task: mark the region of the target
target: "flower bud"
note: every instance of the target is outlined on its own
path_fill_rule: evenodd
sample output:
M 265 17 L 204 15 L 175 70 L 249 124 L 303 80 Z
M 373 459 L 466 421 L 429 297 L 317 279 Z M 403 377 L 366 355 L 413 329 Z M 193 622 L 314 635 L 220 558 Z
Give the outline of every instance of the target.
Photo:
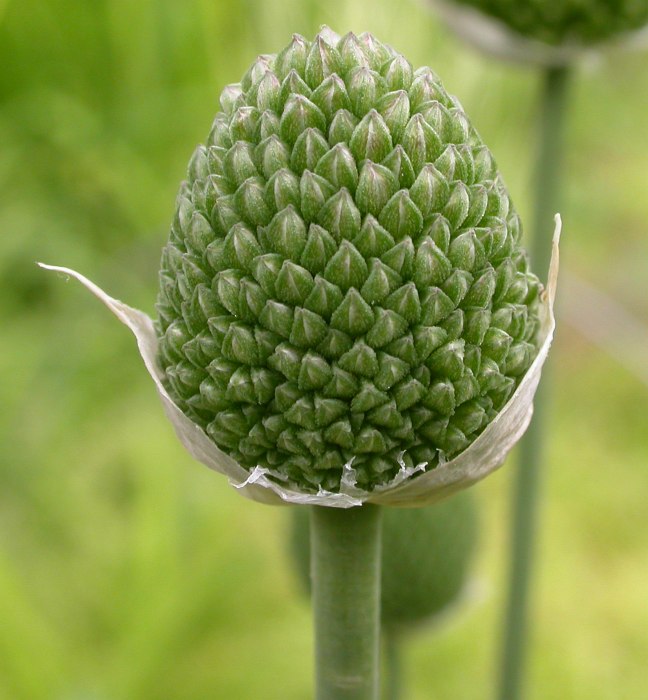
M 284 108 L 287 101 L 290 96 L 299 94 L 307 97 L 311 97 L 312 91 L 303 79 L 301 75 L 295 69 L 291 69 L 282 81 L 281 86 L 279 100 L 280 110 L 274 112 L 267 111 L 271 114 L 279 115 Z
M 326 41 L 320 33 L 312 43 L 306 58 L 305 75 L 305 79 L 311 88 L 315 89 L 320 86 L 324 79 L 333 74 L 341 72 L 342 62 L 341 57 L 337 49 Z
M 278 54 L 275 61 L 275 71 L 280 79 L 284 79 L 292 69 L 299 75 L 303 77 L 305 73 L 306 59 L 311 44 L 303 37 L 295 33 L 289 45 Z
M 206 146 L 195 151 L 179 195 L 169 239 L 162 256 L 156 337 L 146 316 L 114 301 L 84 280 L 135 332 L 167 410 L 184 442 L 199 459 L 228 474 L 245 492 L 268 503 L 280 498 L 349 506 L 368 500 L 426 501 L 476 480 L 498 465 L 528 422 L 529 406 L 550 341 L 555 263 L 548 297 L 529 269 L 519 243 L 521 226 L 491 156 L 461 110 L 429 68 L 413 71 L 405 59 L 370 35 L 340 37 L 326 29 L 312 43 L 298 36 L 278 56 L 260 56 L 238 85 L 227 89 Z M 432 481 L 431 493 L 418 492 Z
M 421 114 L 414 114 L 407 124 L 403 133 L 401 140 L 401 144 L 405 150 L 416 172 L 418 172 L 427 164 L 434 161 L 438 156 L 442 149 L 442 143 L 439 137 L 432 127 Z
M 279 109 L 280 103 L 280 96 L 281 84 L 276 75 L 269 70 L 267 70 L 256 88 L 256 100 L 258 109 L 262 112 L 268 111 L 275 112 Z
M 346 188 L 342 188 L 336 193 L 328 199 L 319 211 L 317 218 L 318 223 L 328 230 L 339 243 L 343 238 L 352 239 L 360 229 L 361 223 L 361 215 L 350 193 Z
M 292 169 L 295 173 L 300 174 L 305 170 L 314 170 L 319 161 L 329 150 L 329 146 L 323 135 L 318 129 L 312 128 L 307 128 L 298 138 L 293 148 L 290 163 Z
M 293 171 L 286 168 L 282 168 L 269 177 L 265 189 L 265 196 L 266 204 L 273 210 L 278 211 L 290 205 L 298 205 L 301 199 L 300 190 L 300 181 Z
M 355 196 L 360 211 L 364 214 L 370 213 L 378 217 L 391 197 L 395 193 L 399 186 L 396 178 L 390 170 L 384 166 L 376 164 L 367 160 L 362 167 Z
M 281 137 L 292 147 L 300 136 L 307 128 L 312 127 L 320 129 L 326 129 L 326 118 L 320 109 L 304 95 L 292 93 L 288 98 L 284 107 L 280 122 Z
M 287 147 L 276 135 L 272 135 L 261 142 L 255 150 L 255 159 L 259 173 L 268 179 L 277 171 L 288 166 L 290 159 L 290 153 Z
M 329 181 L 334 188 L 340 189 L 344 187 L 354 194 L 358 183 L 358 173 L 356 161 L 345 142 L 338 142 L 323 155 L 318 162 L 315 168 L 315 172 Z
M 351 101 L 344 82 L 338 75 L 334 73 L 324 80 L 314 91 L 310 97 L 312 102 L 318 106 L 325 115 L 329 122 L 338 110 L 351 108 Z
M 435 0 L 436 6 L 450 26 L 460 35 L 470 40 L 485 50 L 511 59 L 543 64 L 563 64 L 571 61 L 584 51 L 614 40 L 622 40 L 630 44 L 639 38 L 640 30 L 648 24 L 648 4 L 631 0 L 567 0 L 557 3 L 547 0 L 528 1 L 524 0 Z
M 408 90 L 411 84 L 413 77 L 413 72 L 411 64 L 403 56 L 397 55 L 382 66 L 381 72 L 385 80 L 385 82 L 389 90 Z
M 302 215 L 306 221 L 314 221 L 326 202 L 329 201 L 336 190 L 326 179 L 306 169 L 302 174 L 299 185 L 300 199 L 298 203 L 300 206 Z
M 386 86 L 382 76 L 365 66 L 360 66 L 350 70 L 347 76 L 348 88 L 351 106 L 351 110 L 357 117 L 362 118 L 368 111 L 379 103 L 380 98 L 386 91 Z

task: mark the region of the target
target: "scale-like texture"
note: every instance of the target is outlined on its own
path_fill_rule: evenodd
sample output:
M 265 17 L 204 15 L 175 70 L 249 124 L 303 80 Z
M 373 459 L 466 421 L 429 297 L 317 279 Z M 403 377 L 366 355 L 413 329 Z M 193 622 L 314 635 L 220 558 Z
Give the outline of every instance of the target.
M 402 465 L 426 463 L 428 469 L 463 450 L 498 413 L 535 357 L 539 283 L 519 246 L 520 222 L 490 154 L 460 108 L 428 67 L 414 71 L 404 58 L 368 34 L 333 40 L 328 32 L 309 42 L 298 35 L 278 56 L 260 56 L 240 83 L 226 87 L 206 145 L 195 150 L 177 201 L 177 212 L 162 259 L 158 305 L 159 359 L 171 397 L 190 418 L 203 427 L 217 445 L 245 467 L 260 466 L 306 491 L 339 490 L 344 464 L 352 460 L 357 485 L 369 490 L 392 479 Z
M 461 4 L 469 5 L 503 22 L 522 35 L 553 45 L 572 43 L 588 45 L 609 39 L 616 35 L 637 30 L 648 24 L 648 0 L 453 0 Z

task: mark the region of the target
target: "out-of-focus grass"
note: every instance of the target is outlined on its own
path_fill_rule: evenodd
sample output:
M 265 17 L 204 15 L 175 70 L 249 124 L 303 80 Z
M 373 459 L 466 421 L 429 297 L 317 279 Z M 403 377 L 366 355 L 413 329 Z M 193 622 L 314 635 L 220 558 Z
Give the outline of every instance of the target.
M 35 259 L 75 266 L 127 301 L 151 312 L 155 293 L 157 261 L 188 155 L 208 131 L 221 87 L 242 75 L 255 53 L 280 49 L 294 30 L 310 34 L 324 21 L 340 31 L 369 29 L 407 54 L 415 64 L 430 63 L 460 99 L 496 155 L 521 212 L 527 215 L 536 77 L 530 72 L 486 61 L 448 37 L 422 5 L 387 2 L 283 3 L 145 0 L 6 0 L 0 4 L 0 316 L 0 443 L 0 698 L 11 700 L 116 700 L 234 698 L 300 699 L 309 696 L 312 665 L 309 616 L 288 570 L 283 547 L 285 512 L 245 501 L 219 477 L 192 462 L 175 441 L 127 333 L 82 289 L 36 269 Z M 646 388 L 564 326 L 553 353 L 554 393 L 549 465 L 544 486 L 542 552 L 537 577 L 529 689 L 531 700 L 604 700 L 642 697 L 648 645 L 648 612 L 644 590 L 648 577 Z M 622 54 L 578 72 L 569 127 L 568 184 L 564 196 L 564 265 L 615 295 L 648 323 L 645 271 L 648 252 L 647 143 L 645 127 L 648 56 Z M 489 695 L 502 597 L 506 510 L 511 465 L 479 487 L 485 513 L 476 600 L 444 627 L 419 636 L 409 645 L 410 698 L 451 697 L 472 700 Z

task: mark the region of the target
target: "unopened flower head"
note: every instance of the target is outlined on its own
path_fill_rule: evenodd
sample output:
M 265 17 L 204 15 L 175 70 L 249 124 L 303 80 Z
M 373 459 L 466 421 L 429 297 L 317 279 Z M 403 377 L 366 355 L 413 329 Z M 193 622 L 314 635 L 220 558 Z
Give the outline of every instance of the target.
M 308 492 L 340 492 L 345 470 L 353 469 L 353 486 L 369 492 L 419 464 L 427 472 L 466 449 L 502 409 L 536 356 L 540 285 L 520 245 L 521 224 L 492 156 L 458 104 L 428 67 L 415 70 L 405 58 L 369 34 L 339 37 L 326 29 L 311 42 L 297 35 L 280 54 L 259 56 L 241 81 L 225 88 L 206 145 L 196 148 L 178 197 L 176 213 L 162 258 L 158 304 L 159 361 L 165 386 L 176 405 L 236 462 L 248 470 L 260 467 L 271 480 Z
M 648 2 L 644 0 L 562 0 L 558 3 L 554 0 L 452 0 L 460 4 L 464 4 L 475 8 L 487 15 L 506 24 L 517 33 L 554 46 L 567 44 L 592 45 L 639 29 L 648 23 Z

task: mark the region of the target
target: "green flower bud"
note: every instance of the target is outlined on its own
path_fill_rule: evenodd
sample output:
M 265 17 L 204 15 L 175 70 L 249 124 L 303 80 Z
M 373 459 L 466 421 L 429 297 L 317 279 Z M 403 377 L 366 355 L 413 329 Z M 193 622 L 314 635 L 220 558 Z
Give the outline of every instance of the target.
M 357 250 L 349 240 L 343 240 L 338 250 L 331 258 L 324 272 L 324 277 L 330 282 L 346 292 L 349 289 L 353 287 L 357 289 L 361 288 L 368 275 L 367 265 L 363 257 Z
M 557 5 L 549 0 L 513 0 L 454 0 L 474 7 L 510 26 L 514 31 L 545 43 L 555 45 L 573 42 L 584 44 L 591 44 L 599 42 L 617 34 L 635 30 L 648 24 L 648 5 L 643 2 L 635 2 L 631 0 L 566 0 Z
M 331 120 L 329 128 L 328 137 L 329 144 L 333 146 L 338 143 L 342 142 L 348 144 L 359 120 L 351 112 L 346 109 L 341 109 L 336 112 Z
M 498 466 L 527 423 L 530 403 L 551 338 L 553 285 L 545 296 L 520 247 L 521 225 L 488 150 L 431 69 L 412 70 L 406 59 L 368 34 L 340 38 L 327 29 L 312 42 L 297 36 L 278 56 L 260 56 L 239 84 L 226 88 L 206 146 L 195 151 L 179 194 L 169 239 L 162 255 L 155 338 L 148 317 L 111 299 L 80 277 L 134 331 L 166 408 L 183 441 L 199 459 L 225 473 L 248 493 L 265 501 L 311 499 L 348 506 L 393 495 L 397 502 L 411 502 L 400 494 L 434 481 L 432 498 L 473 481 Z M 495 430 L 497 449 L 485 451 L 482 433 Z M 467 464 L 444 478 L 445 462 L 463 461 Z M 475 470 L 471 449 L 484 456 Z M 509 411 L 513 416 L 493 423 L 500 411 Z
M 307 221 L 314 221 L 326 202 L 332 197 L 336 190 L 326 179 L 306 169 L 302 175 L 299 185 L 300 197 L 299 204 L 303 218 Z
M 401 137 L 409 119 L 410 111 L 410 107 L 409 98 L 405 90 L 398 90 L 395 92 L 391 92 L 384 96 L 378 103 L 378 110 L 382 116 L 390 130 L 392 135 L 392 139 L 396 141 Z
M 280 91 L 279 104 L 282 110 L 285 106 L 286 102 L 290 96 L 299 94 L 309 98 L 313 92 L 305 82 L 299 73 L 295 69 L 291 69 L 282 81 Z M 273 112 L 276 118 L 277 112 Z
M 328 200 L 321 208 L 318 213 L 317 220 L 320 224 L 330 232 L 339 243 L 343 238 L 352 239 L 360 229 L 361 223 L 361 215 L 350 193 L 346 188 L 342 188 L 332 196 Z
M 275 74 L 268 69 L 256 88 L 256 100 L 258 109 L 262 112 L 268 110 L 273 112 L 279 109 L 280 105 L 280 99 L 281 83 Z
M 486 51 L 512 59 L 541 64 L 563 64 L 571 61 L 584 51 L 614 41 L 624 41 L 629 44 L 641 42 L 641 31 L 648 23 L 648 4 L 642 0 L 566 0 L 558 3 L 548 0 L 435 0 L 435 5 L 449 25 L 459 34 Z
M 305 74 L 306 81 L 312 89 L 316 89 L 329 75 L 341 73 L 342 63 L 341 56 L 335 47 L 330 44 L 325 39 L 320 33 L 312 43 L 306 59 Z
M 245 105 L 238 108 L 231 117 L 230 126 L 230 135 L 232 142 L 241 141 L 254 141 L 260 114 L 259 110 L 255 107 Z
M 397 144 L 391 152 L 382 162 L 384 166 L 390 169 L 395 176 L 401 188 L 409 188 L 416 178 L 415 172 L 409 157 L 401 144 Z
M 245 468 L 260 466 L 307 489 L 313 484 L 338 491 L 345 463 L 357 464 L 358 484 L 369 490 L 392 479 L 401 467 L 397 456 L 427 454 L 431 465 L 464 449 L 493 417 L 482 402 L 492 405 L 522 376 L 534 358 L 538 279 L 511 261 L 519 258 L 519 226 L 508 231 L 509 200 L 488 151 L 430 69 L 413 72 L 408 61 L 366 34 L 362 39 L 349 35 L 331 44 L 331 35 L 320 35 L 312 44 L 297 36 L 282 53 L 255 64 L 240 87 L 228 87 L 223 99 L 229 138 L 210 161 L 207 150 L 197 150 L 188 173 L 195 183 L 222 172 L 234 191 L 216 198 L 214 208 L 228 207 L 214 230 L 207 219 L 193 212 L 192 193 L 180 200 L 178 217 L 194 222 L 176 233 L 163 260 L 180 259 L 180 268 L 165 263 L 161 275 L 160 360 L 169 375 L 169 389 L 185 402 L 197 391 L 213 354 L 203 358 L 191 343 L 194 334 L 206 333 L 229 363 L 227 384 L 208 385 L 210 403 L 236 411 L 251 403 L 260 409 L 252 426 L 262 439 L 233 449 L 229 427 L 220 446 L 233 452 Z M 178 276 L 178 288 L 190 295 L 195 286 L 211 286 L 200 257 L 221 237 L 214 282 L 219 326 L 212 326 L 209 313 L 182 311 L 183 339 L 171 337 L 174 293 L 168 282 Z M 202 408 L 199 423 L 214 437 L 225 430 L 214 413 Z M 267 112 L 266 122 L 279 124 L 278 132 L 260 140 L 257 127 Z M 275 416 L 283 421 L 281 430 L 269 431 L 266 425 Z M 197 262 L 183 254 L 182 243 L 194 249 Z M 491 221 L 502 227 L 497 244 Z M 262 344 L 254 328 L 269 334 Z
M 300 136 L 307 128 L 311 127 L 322 129 L 326 128 L 326 118 L 320 109 L 304 95 L 297 93 L 292 93 L 286 101 L 280 120 L 281 137 L 292 147 Z
M 346 187 L 350 192 L 355 192 L 358 181 L 358 173 L 355 160 L 347 145 L 343 142 L 338 142 L 326 152 L 320 159 L 315 169 L 316 173 L 325 178 L 336 188 Z
M 265 190 L 265 199 L 266 203 L 270 208 L 278 211 L 292 204 L 296 206 L 300 204 L 301 198 L 300 191 L 302 184 L 298 177 L 288 168 L 282 167 L 270 176 L 267 182 Z
M 413 72 L 411 64 L 402 56 L 397 55 L 384 64 L 381 69 L 386 84 L 389 90 L 408 90 L 411 84 L 413 77 Z
M 253 145 L 245 141 L 241 140 L 234 143 L 233 147 L 228 150 L 223 163 L 223 174 L 226 178 L 235 188 L 239 186 L 249 178 L 258 175 L 255 162 Z
M 301 174 L 305 169 L 313 170 L 323 155 L 324 155 L 330 150 L 327 142 L 323 135 L 316 128 L 308 128 L 299 136 L 293 148 L 290 164 L 294 172 Z
M 260 117 L 258 127 L 258 136 L 261 141 L 273 135 L 279 134 L 280 128 L 279 121 L 275 113 L 269 110 L 265 110 Z
M 351 106 L 351 110 L 357 117 L 361 118 L 371 109 L 379 103 L 380 98 L 386 91 L 386 86 L 383 78 L 379 74 L 365 66 L 358 66 L 350 70 L 347 77 L 349 95 Z
M 338 75 L 334 73 L 324 80 L 314 91 L 311 95 L 311 101 L 319 107 L 330 122 L 338 110 L 347 109 L 351 108 L 351 102 L 344 82 Z
M 300 76 L 305 75 L 306 58 L 308 54 L 310 46 L 309 42 L 298 34 L 294 34 L 291 43 L 277 55 L 275 62 L 275 70 L 279 78 L 283 79 L 293 70 Z
M 286 258 L 294 255 L 298 258 L 306 244 L 307 236 L 305 223 L 291 203 L 285 209 L 279 210 L 272 219 L 263 236 L 264 240 L 271 251 L 279 254 Z M 257 255 L 261 255 L 263 251 L 259 248 Z
M 361 171 L 355 198 L 359 208 L 363 214 L 370 213 L 378 217 L 386 204 L 398 188 L 398 181 L 392 172 L 384 166 L 378 165 L 370 161 L 365 161 Z
M 290 158 L 290 152 L 286 146 L 275 134 L 260 142 L 255 151 L 256 162 L 260 173 L 268 180 L 277 171 L 288 166 Z
M 275 286 L 277 297 L 282 302 L 294 305 L 303 304 L 313 287 L 313 279 L 311 274 L 305 269 L 289 260 L 285 260 L 277 277 Z
M 234 204 L 243 219 L 248 223 L 254 226 L 267 224 L 271 217 L 272 213 L 265 201 L 264 194 L 264 182 L 262 178 L 256 177 L 251 177 L 244 181 L 237 190 L 234 196 Z
M 432 127 L 421 114 L 414 114 L 408 122 L 403 133 L 400 142 L 407 154 L 416 172 L 418 172 L 427 164 L 433 162 L 439 156 L 442 149 L 442 143 L 439 137 Z
M 335 240 L 327 230 L 316 224 L 311 224 L 308 231 L 308 236 L 300 260 L 301 264 L 313 273 L 322 272 L 338 248 Z
M 365 159 L 380 162 L 392 150 L 392 138 L 388 127 L 381 115 L 375 109 L 371 109 L 361 120 L 352 133 L 349 145 L 358 163 Z

